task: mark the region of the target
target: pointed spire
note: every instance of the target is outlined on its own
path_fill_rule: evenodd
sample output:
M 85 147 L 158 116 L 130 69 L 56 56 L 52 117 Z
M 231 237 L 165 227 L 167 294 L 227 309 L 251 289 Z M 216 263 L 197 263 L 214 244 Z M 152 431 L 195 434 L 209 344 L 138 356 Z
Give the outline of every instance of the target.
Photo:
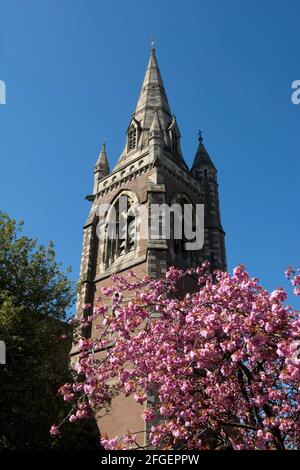
M 109 163 L 108 162 L 106 150 L 106 144 L 104 141 L 98 158 L 94 168 L 94 194 L 96 194 L 98 189 L 98 182 L 105 177 L 110 173 Z
M 136 158 L 137 154 L 149 147 L 149 138 L 153 138 L 150 132 L 154 126 L 157 128 L 155 134 L 157 135 L 159 125 L 160 128 L 162 149 L 168 152 L 168 157 L 172 159 L 181 166 L 187 169 L 180 148 L 180 134 L 176 120 L 171 113 L 163 82 L 156 57 L 154 42 L 151 43 L 150 57 L 137 104 L 127 129 L 126 145 L 113 170 L 118 170 L 128 162 Z M 172 141 L 172 133 L 173 129 L 176 134 L 177 141 L 176 146 L 176 153 Z M 132 131 L 134 134 L 134 147 L 132 144 Z
M 204 166 L 211 167 L 216 171 L 216 169 L 205 147 L 203 143 L 203 140 L 202 131 L 200 130 L 198 135 L 198 139 L 199 143 L 198 147 L 193 164 L 191 170 L 192 171 L 200 168 Z
M 105 141 L 104 141 L 98 158 L 95 166 L 95 170 L 103 172 L 101 173 L 105 173 L 107 174 L 103 174 L 103 177 L 108 175 L 110 171 L 109 166 L 108 160 L 107 158 L 106 145 Z
M 135 119 L 141 123 L 143 130 L 149 130 L 153 120 L 156 109 L 159 114 L 159 118 L 164 130 L 168 127 L 172 121 L 172 116 L 159 68 L 156 57 L 154 43 L 152 43 L 151 46 L 150 57 L 136 108 L 134 115 Z

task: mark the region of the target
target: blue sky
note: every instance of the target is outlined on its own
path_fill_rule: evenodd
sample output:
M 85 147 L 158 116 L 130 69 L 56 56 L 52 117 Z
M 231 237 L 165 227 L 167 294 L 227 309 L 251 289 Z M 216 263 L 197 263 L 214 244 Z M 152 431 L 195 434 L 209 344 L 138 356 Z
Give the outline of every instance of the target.
M 196 151 L 198 129 L 203 128 L 205 144 L 219 171 L 220 195 L 229 269 L 241 262 L 270 289 L 285 284 L 282 274 L 288 264 L 300 266 L 299 251 L 300 107 L 291 103 L 291 83 L 300 77 L 299 42 L 300 1 L 238 0 L 132 1 L 60 0 L 0 0 L 0 79 L 7 83 L 7 105 L 0 105 L 0 208 L 15 218 L 25 220 L 25 232 L 43 243 L 54 240 L 59 260 L 73 268 L 72 278 L 77 278 L 81 253 L 82 227 L 90 206 L 83 196 L 92 192 L 93 170 L 102 142 L 106 138 L 110 161 L 113 165 L 123 149 L 126 129 L 135 106 L 149 56 L 150 36 L 155 35 L 157 55 L 172 111 L 176 115 L 182 135 L 182 147 L 186 161 L 190 164 Z

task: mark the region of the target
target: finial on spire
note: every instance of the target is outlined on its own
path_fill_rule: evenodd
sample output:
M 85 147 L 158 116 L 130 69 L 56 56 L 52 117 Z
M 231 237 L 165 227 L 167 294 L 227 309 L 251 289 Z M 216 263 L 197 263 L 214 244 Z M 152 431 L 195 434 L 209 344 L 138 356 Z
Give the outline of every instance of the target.
M 96 167 L 100 165 L 101 165 L 108 168 L 108 163 L 106 151 L 106 146 L 107 138 L 103 139 L 103 140 L 100 152 L 98 159 L 96 163 Z
M 202 133 L 203 135 L 203 131 L 200 129 L 198 133 L 198 138 L 199 142 L 203 143 L 201 142 L 203 142 L 203 138 Z
M 106 143 L 107 139 L 103 139 L 101 150 L 95 165 L 94 170 L 94 190 L 93 194 L 96 194 L 98 190 L 98 182 L 102 179 L 106 177 L 110 172 L 110 170 L 106 152 Z
M 155 39 L 153 35 L 151 35 L 151 50 L 154 50 L 155 48 Z

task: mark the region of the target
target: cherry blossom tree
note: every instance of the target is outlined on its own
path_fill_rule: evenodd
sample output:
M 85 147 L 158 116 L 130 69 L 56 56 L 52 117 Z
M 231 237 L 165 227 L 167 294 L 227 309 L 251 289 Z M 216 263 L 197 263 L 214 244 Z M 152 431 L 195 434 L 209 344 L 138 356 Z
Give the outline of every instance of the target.
M 149 446 L 156 449 L 254 449 L 300 449 L 300 362 L 298 354 L 300 349 L 300 313 L 286 304 L 287 294 L 282 287 L 270 293 L 260 285 L 258 279 L 250 277 L 243 266 L 235 267 L 233 275 L 219 271 L 210 274 L 208 263 L 204 263 L 201 267 L 184 271 L 170 267 L 164 278 L 157 280 L 147 278 L 139 279 L 133 271 L 124 276 L 112 275 L 112 287 L 103 289 L 103 297 L 96 306 L 85 305 L 85 318 L 79 322 L 83 332 L 90 322 L 99 321 L 99 336 L 95 339 L 80 338 L 80 357 L 76 366 L 77 380 L 61 387 L 60 392 L 73 405 L 67 419 L 72 422 L 93 417 L 95 412 L 109 407 L 112 397 L 122 393 L 142 404 L 146 403 L 147 395 L 155 393 L 157 398 L 151 406 L 145 408 L 142 417 L 147 424 Z M 126 436 L 102 436 L 102 445 L 107 449 L 129 449 L 137 447 L 136 436 L 129 432 Z M 177 287 L 185 276 L 193 277 L 198 287 L 193 294 L 180 295 Z M 300 295 L 300 273 L 289 268 L 285 275 L 293 283 L 295 295 Z M 60 426 L 54 425 L 50 432 L 58 434 Z M 98 358 L 96 351 L 107 349 L 106 353 Z

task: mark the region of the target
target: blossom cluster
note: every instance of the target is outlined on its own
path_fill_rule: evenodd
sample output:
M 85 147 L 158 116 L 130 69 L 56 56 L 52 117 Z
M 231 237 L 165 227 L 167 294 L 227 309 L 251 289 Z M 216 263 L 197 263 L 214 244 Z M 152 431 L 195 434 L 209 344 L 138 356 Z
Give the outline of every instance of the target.
M 77 380 L 60 388 L 60 392 L 73 406 L 68 418 L 71 422 L 90 417 L 99 410 L 108 410 L 113 397 L 122 393 L 145 405 L 149 395 L 155 395 L 154 403 L 144 409 L 142 417 L 147 424 L 149 445 L 158 449 L 293 449 L 300 448 L 300 367 L 298 357 L 300 341 L 300 313 L 286 304 L 287 294 L 282 287 L 270 293 L 260 285 L 258 279 L 251 277 L 242 265 L 235 268 L 232 275 L 220 271 L 210 272 L 208 264 L 204 263 L 201 267 L 184 271 L 173 267 L 168 270 L 164 278 L 157 280 L 146 278 L 140 279 L 132 272 L 124 276 L 114 274 L 111 287 L 103 289 L 104 299 L 99 299 L 99 305 L 86 306 L 87 313 L 81 323 L 82 328 L 96 320 L 101 326 L 97 338 L 79 339 L 80 357 L 76 366 Z M 129 432 L 127 436 L 103 436 L 102 445 L 107 449 L 130 449 L 138 445 L 134 434 Z M 289 267 L 285 276 L 292 282 L 295 294 L 300 296 L 300 273 Z M 180 282 L 188 276 L 195 287 L 192 293 L 181 295 Z M 57 435 L 58 427 L 54 425 L 51 432 Z M 98 358 L 97 351 L 104 352 Z

